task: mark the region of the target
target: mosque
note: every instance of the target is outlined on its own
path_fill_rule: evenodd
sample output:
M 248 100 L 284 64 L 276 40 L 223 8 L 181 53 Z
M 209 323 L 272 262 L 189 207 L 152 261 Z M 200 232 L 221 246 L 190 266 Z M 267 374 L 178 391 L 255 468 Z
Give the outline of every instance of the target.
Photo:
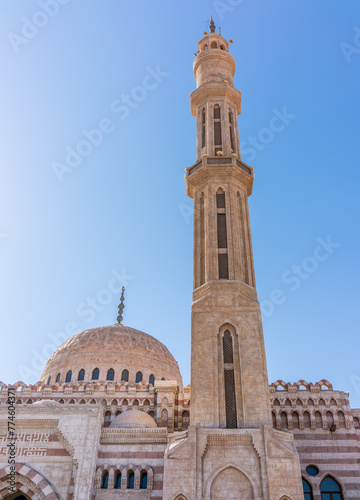
M 234 88 L 235 61 L 229 51 L 229 42 L 218 33 L 213 20 L 198 45 L 193 66 L 197 89 L 191 93 L 191 112 L 197 121 L 197 162 L 186 170 L 187 195 L 194 200 L 194 271 L 191 334 L 191 385 L 184 388 L 179 367 L 167 347 L 150 335 L 122 324 L 123 295 L 116 324 L 80 332 L 63 343 L 49 359 L 39 382 L 33 385 L 0 383 L 0 499 L 95 500 L 106 499 L 147 500 L 360 500 L 360 409 L 350 408 L 348 393 L 334 389 L 329 381 L 287 383 L 281 380 L 269 385 L 266 364 L 261 315 L 256 291 L 248 205 L 254 178 L 253 168 L 241 161 L 237 118 L 241 111 L 241 93 Z M 9 394 L 14 386 L 15 464 L 9 462 L 12 437 L 9 433 Z

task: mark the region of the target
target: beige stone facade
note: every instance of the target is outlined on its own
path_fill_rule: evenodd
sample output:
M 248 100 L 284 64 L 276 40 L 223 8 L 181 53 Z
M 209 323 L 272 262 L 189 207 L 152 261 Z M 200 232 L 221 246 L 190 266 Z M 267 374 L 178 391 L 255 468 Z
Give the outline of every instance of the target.
M 199 43 L 194 65 L 197 88 L 191 95 L 191 111 L 197 122 L 197 157 L 194 165 L 186 169 L 187 194 L 194 200 L 194 272 L 191 335 L 191 386 L 183 387 L 179 367 L 166 347 L 150 335 L 120 324 L 84 331 L 70 338 L 50 357 L 40 381 L 30 386 L 19 381 L 12 385 L 0 384 L 0 499 L 96 500 L 101 499 L 150 500 L 360 500 L 360 409 L 351 409 L 347 393 L 335 390 L 327 380 L 309 384 L 303 380 L 293 384 L 277 381 L 269 386 L 260 309 L 256 292 L 248 202 L 254 181 L 253 168 L 241 161 L 237 118 L 241 110 L 241 94 L 233 85 L 235 62 L 229 51 L 229 43 L 210 24 L 210 30 Z M 9 395 L 14 397 L 15 445 L 8 429 Z M 9 465 L 9 443 L 15 451 L 14 472 Z

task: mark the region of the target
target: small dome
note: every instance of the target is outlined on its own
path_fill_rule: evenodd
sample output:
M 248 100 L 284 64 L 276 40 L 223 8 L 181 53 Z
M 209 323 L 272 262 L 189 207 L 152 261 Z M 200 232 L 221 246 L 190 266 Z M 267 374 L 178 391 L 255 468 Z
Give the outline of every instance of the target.
M 139 410 L 130 410 L 122 413 L 115 417 L 111 423 L 109 427 L 112 428 L 157 428 L 157 424 L 151 416 L 144 412 Z
M 140 382 L 145 384 L 152 383 L 152 380 L 176 380 L 181 392 L 182 388 L 182 379 L 178 365 L 166 346 L 150 335 L 132 328 L 120 324 L 116 324 L 111 326 L 89 329 L 75 335 L 64 342 L 52 355 L 48 361 L 41 378 L 42 382 L 47 383 L 50 376 L 53 385 L 57 380 L 58 374 L 60 374 L 59 382 L 66 383 L 66 377 L 68 373 L 69 382 L 73 383 L 79 380 L 84 383 L 90 382 L 103 383 L 109 382 L 120 383 L 122 379 L 124 370 L 128 371 L 127 376 L 129 384 Z M 96 376 L 92 375 L 96 369 Z M 108 376 L 111 370 L 111 377 Z

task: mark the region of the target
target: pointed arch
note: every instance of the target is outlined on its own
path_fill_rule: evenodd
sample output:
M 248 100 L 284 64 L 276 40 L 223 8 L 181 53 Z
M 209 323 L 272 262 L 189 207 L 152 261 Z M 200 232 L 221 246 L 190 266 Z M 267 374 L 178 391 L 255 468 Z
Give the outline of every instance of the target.
M 31 498 L 37 497 L 40 500 L 44 500 L 48 498 L 55 499 L 59 499 L 51 485 L 40 473 L 22 463 L 17 463 L 15 467 L 15 477 L 16 485 L 15 483 L 16 492 L 20 492 Z M 10 470 L 9 466 L 8 466 L 0 470 L 0 499 L 6 498 L 9 494 L 7 481 Z
M 302 478 L 302 483 L 304 495 L 304 500 L 313 500 L 313 490 L 312 486 L 308 480 L 304 478 Z
M 337 479 L 333 475 L 327 474 L 321 482 L 320 485 L 321 498 L 329 500 L 343 500 L 343 491 L 342 487 Z M 338 498 L 340 494 L 340 499 Z
M 223 464 L 213 470 L 206 480 L 204 487 L 205 495 L 203 496 L 208 496 L 206 497 L 210 498 L 210 494 L 211 486 L 216 477 L 223 471 L 228 468 L 233 468 L 237 470 L 243 474 L 251 484 L 253 491 L 255 489 L 251 480 L 248 473 L 243 468 L 237 464 L 231 461 L 224 464 Z M 252 499 L 250 496 L 249 500 Z

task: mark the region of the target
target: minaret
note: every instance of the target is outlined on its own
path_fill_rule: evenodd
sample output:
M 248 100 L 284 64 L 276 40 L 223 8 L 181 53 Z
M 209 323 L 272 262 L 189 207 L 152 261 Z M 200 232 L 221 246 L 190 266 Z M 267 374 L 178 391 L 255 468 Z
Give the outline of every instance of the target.
M 257 427 L 271 423 L 268 381 L 260 309 L 256 294 L 248 203 L 247 198 L 252 194 L 253 169 L 241 161 L 237 117 L 241 111 L 241 92 L 234 88 L 235 61 L 229 50 L 229 42 L 216 32 L 212 19 L 209 32 L 200 40 L 193 66 L 197 87 L 191 94 L 191 113 L 197 120 L 197 162 L 186 171 L 187 195 L 194 199 L 194 286 L 192 312 L 191 367 L 191 424 L 206 427 L 233 428 Z
M 194 72 L 198 88 L 191 94 L 191 111 L 197 122 L 197 161 L 186 172 L 187 193 L 194 201 L 194 275 L 191 334 L 191 392 L 190 425 L 186 434 L 172 438 L 165 454 L 163 500 L 227 500 L 232 499 L 261 500 L 303 500 L 299 458 L 294 445 L 292 434 L 273 429 L 261 317 L 255 284 L 249 215 L 247 199 L 251 195 L 253 182 L 253 169 L 241 161 L 237 118 L 241 110 L 241 94 L 233 85 L 235 62 L 229 51 L 229 44 L 216 30 L 212 19 L 210 29 L 199 43 L 194 63 Z

